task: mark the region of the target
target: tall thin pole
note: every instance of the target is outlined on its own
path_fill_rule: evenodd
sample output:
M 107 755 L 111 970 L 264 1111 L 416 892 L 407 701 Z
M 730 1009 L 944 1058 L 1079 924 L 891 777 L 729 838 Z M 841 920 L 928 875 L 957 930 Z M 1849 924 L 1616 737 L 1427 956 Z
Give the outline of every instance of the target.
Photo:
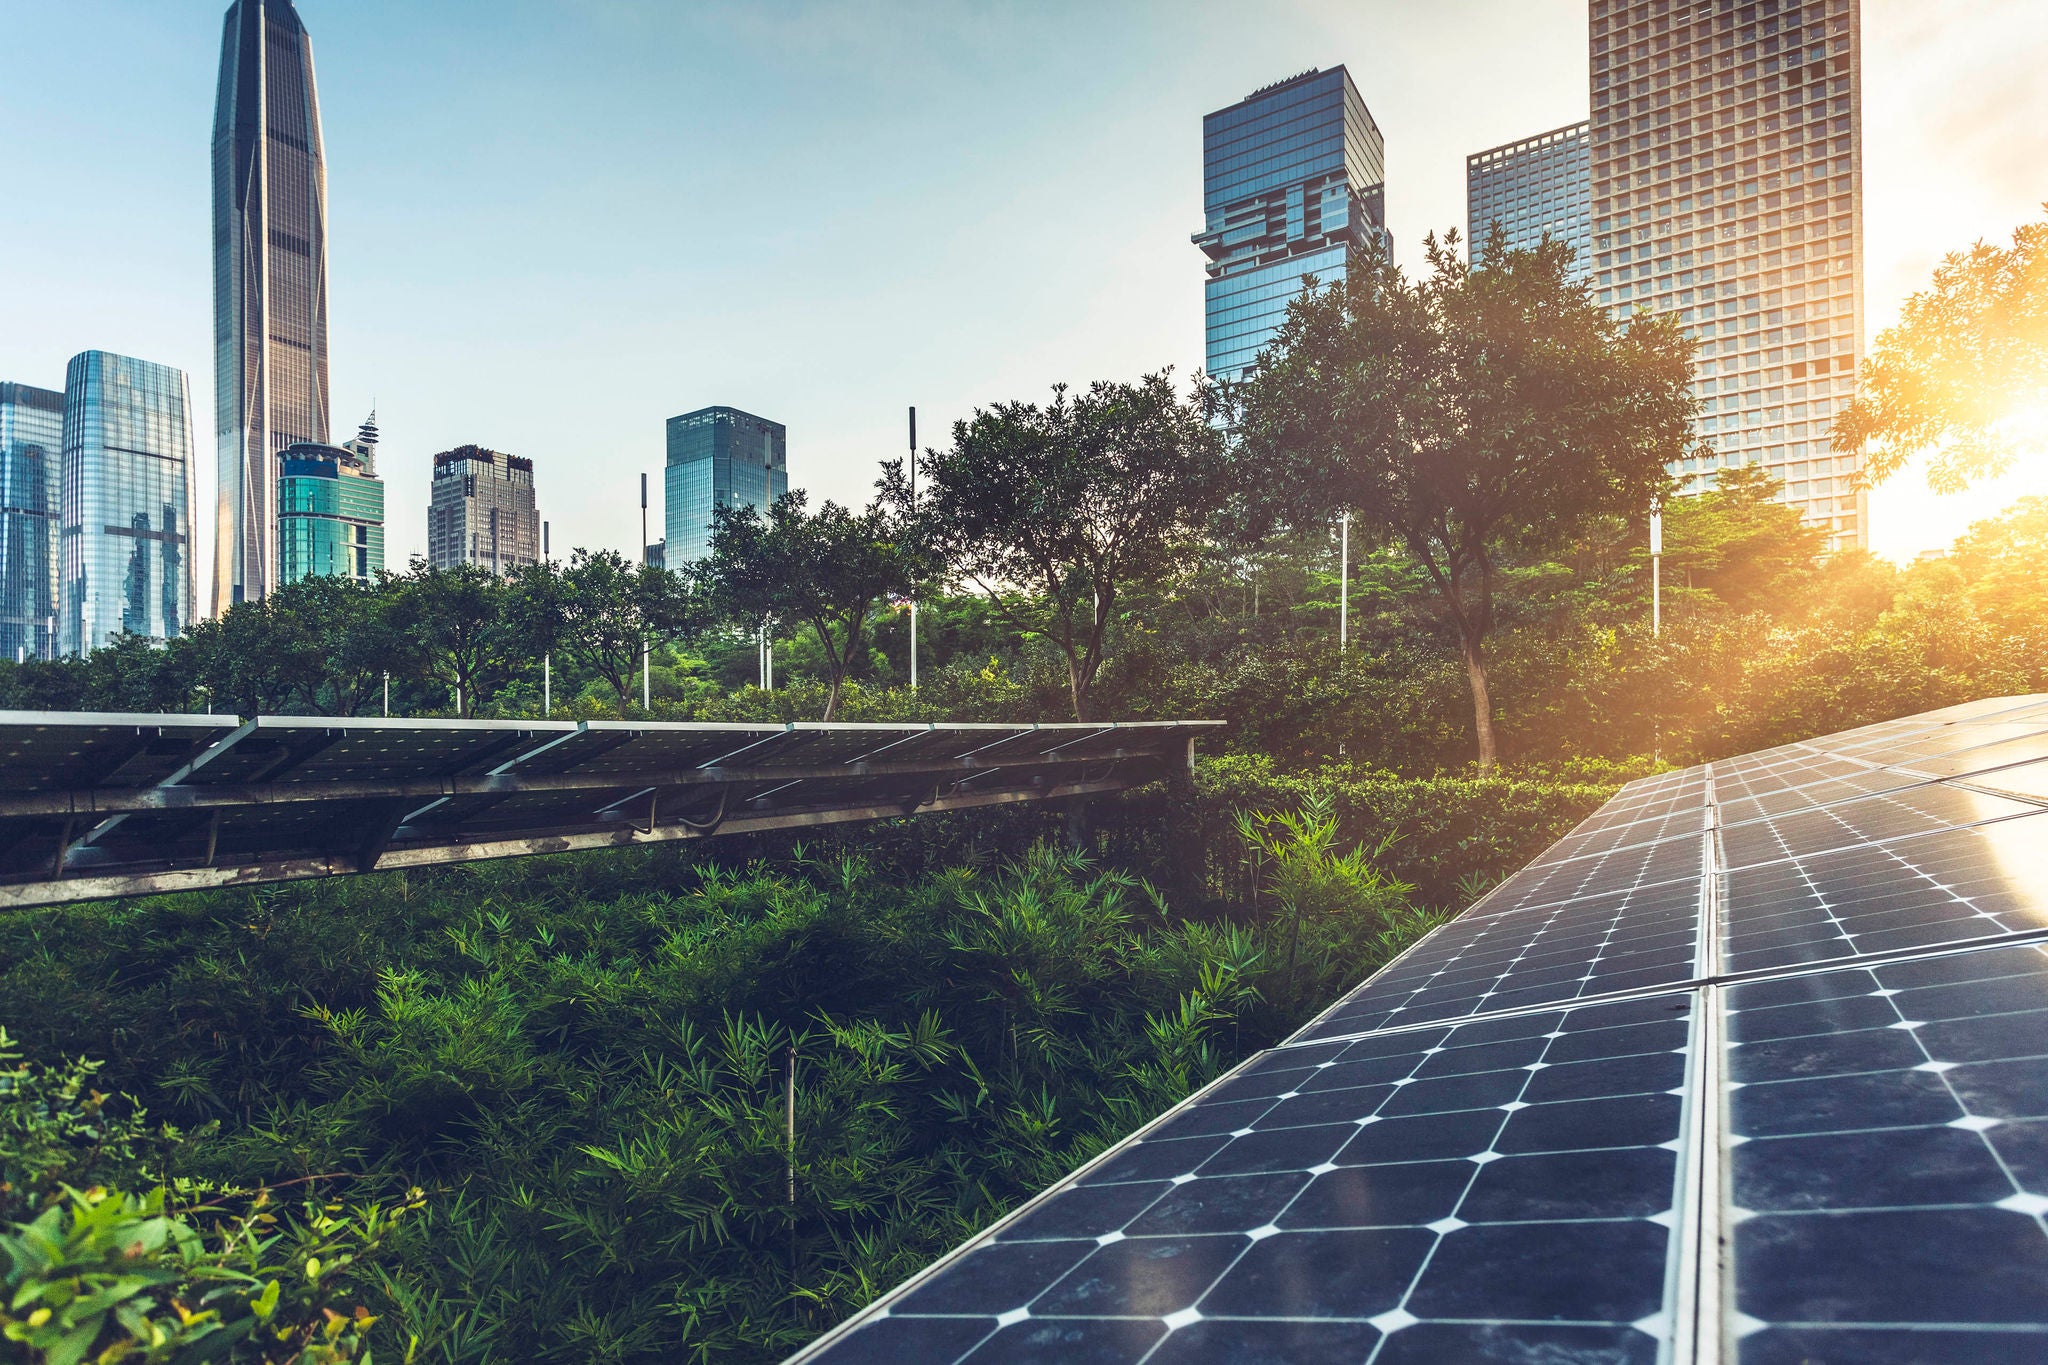
M 1348 534 L 1350 515 L 1347 510 L 1340 519 L 1340 654 L 1346 650 L 1348 643 Z
M 913 404 L 908 411 L 909 447 L 909 485 L 910 511 L 914 518 L 916 507 L 917 463 L 916 410 Z M 911 690 L 918 688 L 918 602 L 913 588 L 910 605 L 909 674 Z
M 389 681 L 389 671 L 384 671 L 383 676 L 383 705 L 382 709 L 384 718 L 388 718 L 390 714 Z
M 640 476 L 641 541 L 642 551 L 641 562 L 644 570 L 647 564 L 647 550 L 650 543 L 647 539 L 648 482 L 647 474 L 643 471 Z M 643 710 L 651 710 L 651 642 L 643 632 Z
M 551 695 L 551 651 L 544 651 L 544 718 L 550 717 L 552 712 Z M 543 520 L 543 562 L 551 564 L 550 522 Z
M 1653 636 L 1661 637 L 1661 557 L 1663 546 L 1661 510 L 1653 506 L 1650 516 L 1650 548 L 1653 572 Z

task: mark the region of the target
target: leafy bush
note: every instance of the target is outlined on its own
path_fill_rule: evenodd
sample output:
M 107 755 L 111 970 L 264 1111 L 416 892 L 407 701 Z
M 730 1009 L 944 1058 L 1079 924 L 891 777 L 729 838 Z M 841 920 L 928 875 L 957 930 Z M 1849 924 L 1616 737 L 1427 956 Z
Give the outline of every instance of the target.
M 39 1365 L 73 1365 L 82 1360 L 301 1362 L 310 1365 L 369 1359 L 368 1340 L 377 1319 L 359 1301 L 349 1314 L 331 1307 L 361 1299 L 374 1258 L 402 1218 L 423 1202 L 416 1189 L 398 1203 L 349 1206 L 313 1198 L 280 1215 L 271 1190 L 215 1191 L 202 1199 L 194 1183 L 162 1179 L 169 1157 L 185 1148 L 175 1128 L 148 1129 L 141 1107 L 90 1087 L 99 1064 L 76 1058 L 49 1067 L 26 1061 L 0 1028 L 0 1227 L 0 1256 L 6 1266 L 0 1297 L 0 1339 L 14 1344 L 16 1357 Z M 140 1194 L 105 1188 L 102 1178 L 147 1188 Z

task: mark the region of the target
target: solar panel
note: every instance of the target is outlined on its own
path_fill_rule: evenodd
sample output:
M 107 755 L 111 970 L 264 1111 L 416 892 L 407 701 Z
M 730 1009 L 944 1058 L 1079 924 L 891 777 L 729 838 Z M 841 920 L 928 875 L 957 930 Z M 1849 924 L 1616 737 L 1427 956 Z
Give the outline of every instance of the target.
M 1529 866 L 1423 939 L 1282 1044 L 1254 1057 L 798 1354 L 803 1362 L 1076 1360 L 1097 1362 L 1434 1361 L 2048 1362 L 2048 697 L 1990 699 L 1632 783 Z
M 224 717 L 0 713 L 0 908 L 781 828 L 1111 792 L 1185 770 L 1203 722 L 1074 725 L 786 724 L 494 721 L 263 717 L 243 724 Z

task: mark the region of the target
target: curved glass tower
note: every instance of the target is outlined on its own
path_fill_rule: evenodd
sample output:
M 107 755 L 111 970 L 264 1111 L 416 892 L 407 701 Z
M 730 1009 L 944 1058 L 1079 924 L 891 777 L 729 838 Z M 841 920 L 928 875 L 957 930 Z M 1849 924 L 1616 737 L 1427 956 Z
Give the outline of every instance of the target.
M 218 475 L 213 610 L 264 596 L 277 583 L 275 498 L 281 451 L 299 442 L 327 443 L 329 434 L 325 173 L 310 39 L 290 0 L 235 0 L 225 17 L 213 143 L 217 459 Z
M 194 587 L 189 555 L 193 492 L 189 460 L 191 443 L 186 373 L 158 363 L 92 350 L 73 357 L 68 366 L 63 425 L 61 516 L 60 652 L 79 655 L 108 644 L 118 632 L 167 640 L 180 634 L 192 622 Z

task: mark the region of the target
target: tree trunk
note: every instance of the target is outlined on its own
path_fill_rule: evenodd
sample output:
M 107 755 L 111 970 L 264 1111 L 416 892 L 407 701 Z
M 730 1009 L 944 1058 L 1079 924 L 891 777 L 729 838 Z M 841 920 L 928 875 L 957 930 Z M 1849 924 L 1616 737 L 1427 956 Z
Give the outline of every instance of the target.
M 1463 641 L 1463 650 L 1473 702 L 1478 764 L 1482 770 L 1492 769 L 1497 761 L 1497 748 L 1482 640 L 1467 634 Z
M 822 720 L 828 723 L 834 719 L 840 697 L 844 673 L 835 669 L 829 683 L 827 700 Z

